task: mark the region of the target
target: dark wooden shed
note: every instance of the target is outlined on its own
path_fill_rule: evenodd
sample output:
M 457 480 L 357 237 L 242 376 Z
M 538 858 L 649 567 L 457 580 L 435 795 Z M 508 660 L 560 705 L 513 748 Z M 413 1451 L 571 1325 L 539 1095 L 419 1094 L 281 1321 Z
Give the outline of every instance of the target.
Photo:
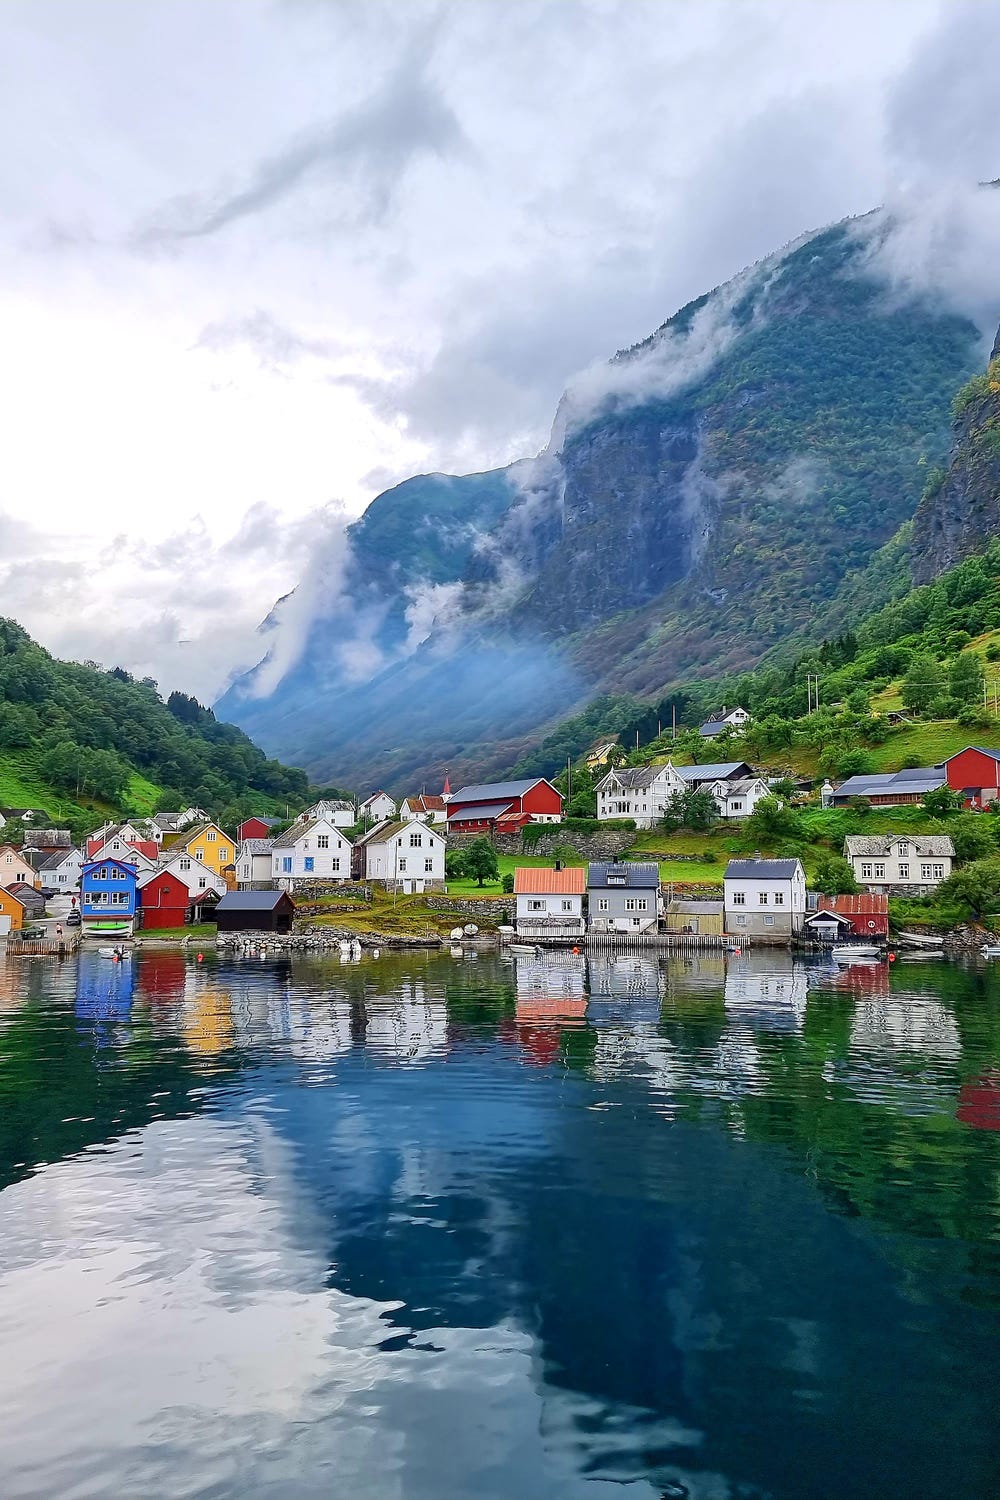
M 291 930 L 295 904 L 289 894 L 283 891 L 246 891 L 229 891 L 215 906 L 214 919 L 220 932 L 233 931 L 273 932 L 279 934 L 288 934 Z M 212 914 L 205 912 L 206 919 L 211 920 Z

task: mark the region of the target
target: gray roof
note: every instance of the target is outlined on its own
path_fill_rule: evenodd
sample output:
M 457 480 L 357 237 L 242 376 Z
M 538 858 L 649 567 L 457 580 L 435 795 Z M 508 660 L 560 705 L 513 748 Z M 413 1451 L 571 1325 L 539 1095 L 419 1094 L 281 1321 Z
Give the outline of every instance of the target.
M 322 819 L 313 818 L 303 822 L 295 822 L 284 832 L 271 841 L 274 848 L 284 848 L 293 847 L 298 841 L 312 830 Z
M 862 796 L 883 795 L 894 792 L 914 794 L 933 790 L 945 784 L 946 776 L 942 769 L 930 767 L 904 769 L 895 773 L 859 774 L 848 778 L 835 789 L 834 796 Z
M 238 859 L 246 855 L 260 855 L 265 854 L 270 855 L 275 840 L 264 838 L 252 838 L 244 841 L 240 846 L 238 853 Z
M 954 857 L 954 846 L 950 837 L 942 835 L 911 835 L 904 833 L 892 833 L 882 835 L 860 836 L 846 836 L 845 841 L 845 854 L 848 858 L 860 856 L 884 857 L 893 846 L 901 842 L 907 844 L 916 857 Z
M 996 761 L 1000 762 L 1000 750 L 993 749 L 979 746 L 968 746 L 963 750 L 954 754 L 962 754 L 971 749 Z M 947 759 L 955 759 L 954 755 Z M 947 762 L 941 763 L 946 764 Z
M 180 812 L 160 812 L 155 814 L 152 820 L 160 829 L 167 831 L 175 830 L 177 822 L 181 815 Z
M 730 860 L 726 868 L 725 879 L 790 879 L 801 866 L 798 859 L 747 858 Z
M 489 819 L 498 817 L 512 807 L 512 800 L 483 803 L 477 803 L 469 808 L 467 814 L 463 812 L 462 808 L 455 809 L 453 798 L 448 809 L 449 818 L 455 817 L 455 821 L 462 821 L 463 817 L 482 819 Z
M 724 911 L 724 902 L 709 900 L 671 900 L 667 909 L 673 914 L 684 915 L 721 915 Z
M 725 784 L 725 794 L 731 796 L 745 794 L 764 779 L 758 775 L 746 778 L 726 779 Z
M 535 777 L 530 779 L 503 783 L 466 786 L 453 793 L 450 798 L 450 804 L 465 802 L 497 802 L 504 799 L 508 802 L 513 799 L 521 796 L 546 778 Z
M 588 889 L 612 889 L 659 888 L 659 866 L 655 863 L 621 862 L 589 863 L 588 870 Z
M 78 859 L 82 858 L 79 850 L 69 846 L 69 848 L 62 848 L 43 859 L 37 867 L 39 871 L 59 868 L 67 859 L 74 857 Z
M 603 787 L 605 782 L 614 777 L 624 788 L 633 789 L 645 789 L 655 781 L 666 768 L 661 764 L 627 768 L 623 767 L 610 769 L 598 784 L 599 789 Z
M 745 761 L 724 763 L 712 763 L 689 766 L 677 766 L 676 770 L 685 781 L 703 781 L 728 780 L 740 775 L 753 774 L 752 769 Z
M 271 910 L 286 898 L 286 893 L 282 891 L 238 891 L 228 893 L 222 897 L 215 911 L 258 910 Z
M 713 737 L 725 731 L 734 727 L 722 721 L 709 721 L 700 725 L 699 732 L 702 737 Z

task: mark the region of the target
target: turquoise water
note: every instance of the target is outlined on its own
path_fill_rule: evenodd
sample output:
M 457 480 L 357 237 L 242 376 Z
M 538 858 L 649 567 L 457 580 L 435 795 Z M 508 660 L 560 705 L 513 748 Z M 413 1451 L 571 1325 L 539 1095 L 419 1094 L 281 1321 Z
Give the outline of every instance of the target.
M 10 960 L 0 970 L 0 1486 L 2 1500 L 222 1500 L 576 1500 L 767 1497 L 783 1500 L 975 1500 L 1000 1494 L 1000 970 L 914 963 L 837 973 L 775 957 L 591 960 L 408 955 L 358 963 L 232 961 L 147 953 L 123 968 L 97 958 Z

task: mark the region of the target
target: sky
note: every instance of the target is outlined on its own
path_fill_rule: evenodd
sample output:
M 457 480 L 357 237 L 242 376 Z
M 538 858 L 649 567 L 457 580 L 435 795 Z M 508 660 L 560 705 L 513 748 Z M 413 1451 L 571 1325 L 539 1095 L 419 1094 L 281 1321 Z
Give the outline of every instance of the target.
M 471 472 L 535 453 L 547 442 L 558 398 L 571 379 L 645 336 L 680 306 L 806 230 L 891 201 L 938 205 L 953 226 L 952 195 L 1000 174 L 994 124 L 1000 5 L 984 0 L 453 0 L 4 0 L 0 16 L 0 384 L 0 605 L 55 654 L 125 667 L 209 700 L 261 654 L 256 627 L 338 531 L 383 489 L 416 472 Z M 914 229 L 922 264 L 942 247 L 941 216 Z

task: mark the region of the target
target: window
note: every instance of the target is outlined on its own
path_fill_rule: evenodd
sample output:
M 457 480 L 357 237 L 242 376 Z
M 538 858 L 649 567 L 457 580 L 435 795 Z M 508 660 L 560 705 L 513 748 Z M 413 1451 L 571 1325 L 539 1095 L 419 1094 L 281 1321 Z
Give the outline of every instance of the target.
M 609 898 L 599 898 L 597 905 L 600 912 L 607 912 L 609 909 Z
M 762 890 L 758 895 L 759 905 L 764 906 L 768 904 L 769 898 L 769 894 Z
M 546 909 L 546 904 L 544 900 L 533 899 L 528 901 L 528 910 L 535 912 L 544 912 Z
M 304 872 L 314 872 L 314 859 L 312 856 L 304 857 Z
M 98 878 L 102 880 L 108 880 L 108 867 L 102 866 L 98 872 Z
M 886 867 L 884 863 L 880 863 L 876 862 L 874 866 L 874 877 L 878 880 L 885 878 Z
M 775 892 L 773 897 L 774 905 L 779 906 L 784 904 L 784 893 L 780 892 Z
M 764 918 L 764 925 L 769 926 L 774 926 L 774 917 L 770 915 L 766 915 Z
M 571 913 L 573 909 L 573 904 L 571 900 L 563 899 L 561 902 L 561 910 L 565 913 Z
M 337 873 L 340 871 L 340 859 L 338 858 L 331 861 L 331 871 Z
M 869 880 L 873 878 L 873 867 L 871 863 L 861 863 L 861 878 Z
M 641 919 L 638 917 L 632 917 L 632 923 L 633 927 L 637 927 L 641 925 Z
M 292 869 L 292 857 L 284 856 L 281 861 L 281 868 L 284 873 L 290 873 Z
M 737 915 L 736 920 L 736 924 L 742 926 L 746 926 L 747 922 L 747 919 L 745 915 Z
M 204 846 L 197 846 L 191 851 L 196 859 L 203 860 L 205 856 L 205 851 Z
M 215 842 L 217 839 L 217 833 L 213 830 L 209 830 L 206 834 L 206 838 L 208 842 Z
M 742 891 L 735 891 L 732 898 L 734 906 L 735 905 L 741 906 L 746 904 L 746 894 Z
M 221 861 L 227 861 L 230 857 L 230 853 L 227 846 L 221 844 L 218 851 L 219 857 Z
M 429 874 L 433 873 L 433 858 L 425 858 L 424 865 L 425 873 Z
M 932 865 L 929 863 L 921 863 L 921 880 L 929 881 L 932 877 Z
M 404 857 L 398 859 L 398 868 L 400 872 L 406 872 L 406 858 Z
M 411 848 L 418 848 L 422 847 L 422 835 L 419 833 L 414 833 L 410 835 L 409 843 Z
M 743 810 L 743 802 L 740 800 L 734 800 L 731 804 L 731 809 L 733 813 L 739 812 Z
M 330 844 L 329 835 L 319 835 L 317 838 L 317 848 L 321 850 L 328 849 Z
M 904 881 L 908 880 L 910 875 L 909 864 L 901 862 L 898 867 L 899 878 Z
M 909 854 L 909 849 L 908 842 L 900 842 L 898 846 L 898 858 L 906 858 Z
M 191 867 L 191 860 L 188 858 L 182 858 L 179 862 L 179 869 L 183 872 L 189 871 Z
M 206 886 L 207 882 L 205 877 L 199 877 L 198 882 L 198 888 L 203 890 Z

